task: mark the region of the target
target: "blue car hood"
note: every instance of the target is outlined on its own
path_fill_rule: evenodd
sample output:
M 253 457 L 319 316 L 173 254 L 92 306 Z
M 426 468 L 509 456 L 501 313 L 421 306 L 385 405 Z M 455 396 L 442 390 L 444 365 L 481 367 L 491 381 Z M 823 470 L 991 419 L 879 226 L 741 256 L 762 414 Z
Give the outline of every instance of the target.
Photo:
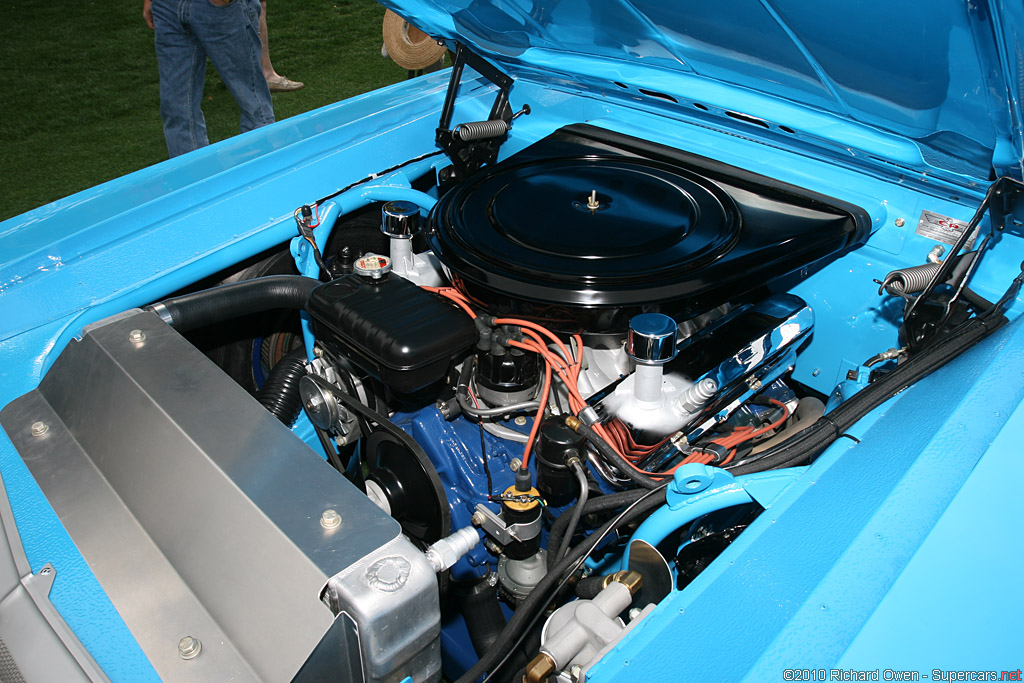
M 1024 7 L 1020 2 L 977 0 L 867 0 L 845 3 L 816 0 L 727 0 L 720 2 L 665 2 L 661 0 L 570 0 L 538 2 L 527 0 L 384 0 L 386 4 L 433 36 L 461 42 L 515 75 L 577 83 L 604 79 L 611 91 L 650 94 L 687 109 L 741 111 L 761 127 L 798 135 L 803 132 L 827 137 L 840 146 L 864 150 L 880 161 L 970 184 L 1007 174 L 1022 177 L 1021 101 L 1024 96 L 1024 64 L 1020 36 L 1024 28 Z M 835 124 L 847 128 L 847 140 L 837 139 Z

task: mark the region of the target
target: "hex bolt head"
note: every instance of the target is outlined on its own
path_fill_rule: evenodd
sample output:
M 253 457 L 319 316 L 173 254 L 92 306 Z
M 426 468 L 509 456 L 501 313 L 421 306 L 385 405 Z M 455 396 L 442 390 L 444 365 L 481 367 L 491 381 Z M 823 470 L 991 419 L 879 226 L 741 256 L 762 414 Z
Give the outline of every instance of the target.
M 569 670 L 570 674 L 573 679 L 578 680 L 580 676 L 581 672 L 581 667 L 578 665 L 572 665 Z
M 140 344 L 145 341 L 146 337 L 143 331 L 138 329 L 134 329 L 129 332 L 129 341 L 135 344 Z
M 905 219 L 901 217 L 895 219 L 894 223 L 896 227 L 903 227 L 905 224 Z
M 471 524 L 478 527 L 482 525 L 485 521 L 485 517 L 483 513 L 479 512 L 474 512 L 471 518 Z
M 320 525 L 326 529 L 336 529 L 342 524 L 342 516 L 335 509 L 328 509 L 323 511 L 320 520 Z
M 514 419 L 514 423 L 519 426 L 524 426 L 527 422 L 527 418 L 524 416 L 518 416 Z
M 631 622 L 640 616 L 642 610 L 634 607 L 629 610 L 628 615 Z
M 49 425 L 41 421 L 37 421 L 32 424 L 30 428 L 32 436 L 36 437 L 40 437 L 46 434 L 49 430 Z
M 201 641 L 199 639 L 189 636 L 182 637 L 178 644 L 178 652 L 182 659 L 188 660 L 193 659 L 199 655 L 202 647 Z
M 522 461 L 518 458 L 513 458 L 510 462 L 509 467 L 512 472 L 518 472 L 522 465 Z

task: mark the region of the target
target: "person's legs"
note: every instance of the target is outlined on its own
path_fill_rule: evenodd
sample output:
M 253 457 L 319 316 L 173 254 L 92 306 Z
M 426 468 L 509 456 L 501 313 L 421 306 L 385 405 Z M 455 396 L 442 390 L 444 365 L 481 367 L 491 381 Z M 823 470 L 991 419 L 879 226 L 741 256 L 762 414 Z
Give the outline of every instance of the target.
M 192 0 L 153 0 L 152 6 L 160 87 L 161 112 L 165 137 L 169 156 L 173 157 L 209 144 L 201 106 L 206 64 L 206 54 L 183 20 L 183 13 L 187 13 Z
M 289 92 L 304 88 L 304 83 L 292 80 L 277 73 L 272 63 L 269 52 L 269 35 L 267 23 L 267 0 L 261 0 L 260 25 L 261 51 L 261 66 L 271 92 Z
M 241 110 L 241 131 L 245 132 L 274 122 L 273 108 L 269 89 L 260 66 L 259 7 L 258 0 L 236 0 L 225 6 L 214 5 L 207 0 L 192 0 L 191 27 L 196 36 L 202 43 L 213 64 Z
M 260 4 L 261 8 L 259 24 L 260 28 L 261 50 L 261 66 L 266 80 L 270 81 L 275 78 L 281 78 L 274 69 L 269 54 L 269 37 L 267 25 L 267 15 L 266 17 L 267 5 L 266 0 L 261 0 Z

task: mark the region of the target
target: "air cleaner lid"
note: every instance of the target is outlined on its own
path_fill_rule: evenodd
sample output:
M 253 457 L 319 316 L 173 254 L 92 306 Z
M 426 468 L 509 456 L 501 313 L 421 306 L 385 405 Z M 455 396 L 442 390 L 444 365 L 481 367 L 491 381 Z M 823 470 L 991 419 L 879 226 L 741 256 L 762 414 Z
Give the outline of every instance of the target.
M 729 195 L 712 181 L 681 168 L 644 158 L 584 156 L 531 160 L 518 164 L 501 164 L 467 181 L 444 196 L 432 214 L 429 241 L 439 258 L 462 277 L 500 292 L 537 301 L 587 306 L 619 306 L 684 297 L 688 275 L 720 257 L 737 242 L 741 217 Z

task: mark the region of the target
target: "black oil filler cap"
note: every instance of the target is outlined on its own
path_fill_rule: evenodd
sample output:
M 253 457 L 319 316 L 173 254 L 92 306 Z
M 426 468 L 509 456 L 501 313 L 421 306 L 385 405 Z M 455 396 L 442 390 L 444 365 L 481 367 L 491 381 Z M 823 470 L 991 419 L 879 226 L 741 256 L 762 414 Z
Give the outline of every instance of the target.
M 451 363 L 465 356 L 477 338 L 476 326 L 466 314 L 445 300 L 400 277 L 390 277 L 371 283 L 351 273 L 316 287 L 311 294 L 308 306 L 317 339 L 326 346 L 334 346 L 368 372 L 399 393 L 412 393 L 443 379 Z

